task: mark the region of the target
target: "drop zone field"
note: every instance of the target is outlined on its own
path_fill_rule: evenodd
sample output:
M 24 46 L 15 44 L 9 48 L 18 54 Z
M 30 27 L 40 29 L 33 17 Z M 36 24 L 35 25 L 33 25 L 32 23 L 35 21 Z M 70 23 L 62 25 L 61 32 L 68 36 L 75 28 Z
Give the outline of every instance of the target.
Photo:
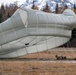
M 76 60 L 73 59 L 76 58 L 76 48 L 55 48 L 57 49 L 53 49 L 49 51 L 49 50 L 44 52 L 40 52 L 35 54 L 29 54 L 25 56 L 19 57 L 21 58 L 11 59 L 0 59 L 0 75 L 76 75 Z M 55 56 L 56 55 L 60 56 L 62 55 L 67 57 L 67 60 L 57 60 Z

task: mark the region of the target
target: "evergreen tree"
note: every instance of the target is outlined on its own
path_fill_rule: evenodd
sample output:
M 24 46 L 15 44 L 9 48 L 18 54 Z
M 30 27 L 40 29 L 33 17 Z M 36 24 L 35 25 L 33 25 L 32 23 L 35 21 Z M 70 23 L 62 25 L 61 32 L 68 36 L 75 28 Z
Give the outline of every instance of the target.
M 76 14 L 76 5 L 74 3 L 74 11 Z
M 58 3 L 56 3 L 56 13 L 58 13 Z
M 5 8 L 3 4 L 1 6 L 1 12 L 4 13 L 5 13 Z
M 37 10 L 38 10 L 38 8 L 35 4 L 35 2 L 37 1 L 33 0 L 33 4 L 31 8 Z
M 0 11 L 0 24 L 2 21 L 2 13 Z
M 32 9 L 34 9 L 35 5 L 34 4 L 34 0 L 33 0 L 33 4 Z
M 64 10 L 68 8 L 68 7 L 65 3 Z

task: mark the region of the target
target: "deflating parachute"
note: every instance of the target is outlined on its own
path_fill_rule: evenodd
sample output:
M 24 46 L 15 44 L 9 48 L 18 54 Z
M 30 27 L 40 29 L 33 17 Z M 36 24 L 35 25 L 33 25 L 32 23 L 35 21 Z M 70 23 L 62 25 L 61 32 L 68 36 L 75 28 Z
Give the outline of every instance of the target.
M 65 43 L 69 40 L 70 40 L 71 36 L 71 32 L 74 27 L 75 29 L 76 19 L 75 13 L 72 10 L 68 9 L 66 10 L 61 14 L 46 13 L 38 10 L 27 9 L 25 8 L 26 9 L 21 9 L 19 8 L 13 15 L 13 16 L 4 22 L 0 24 L 0 58 L 5 58 L 16 57 L 24 55 L 31 53 L 40 52 L 40 51 L 49 50 L 49 49 L 57 47 L 64 44 Z

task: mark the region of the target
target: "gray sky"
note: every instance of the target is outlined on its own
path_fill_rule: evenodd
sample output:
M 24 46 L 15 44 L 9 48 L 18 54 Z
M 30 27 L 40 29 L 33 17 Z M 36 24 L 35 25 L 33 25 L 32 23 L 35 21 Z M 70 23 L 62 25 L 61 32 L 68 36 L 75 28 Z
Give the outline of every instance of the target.
M 18 5 L 24 4 L 23 3 L 27 0 L 0 0 L 0 7 L 3 2 L 4 6 L 6 4 L 15 3 L 13 2 L 18 1 Z M 68 0 L 72 3 L 76 2 L 76 0 Z M 41 1 L 45 1 L 47 0 L 43 0 Z M 31 1 L 32 0 L 30 0 L 30 1 Z M 39 1 L 40 1 L 41 0 L 39 0 Z
M 19 1 L 18 2 L 19 5 L 23 3 L 23 2 L 27 0 L 0 0 L 0 7 L 3 2 L 3 4 L 7 4 L 14 3 L 15 1 Z

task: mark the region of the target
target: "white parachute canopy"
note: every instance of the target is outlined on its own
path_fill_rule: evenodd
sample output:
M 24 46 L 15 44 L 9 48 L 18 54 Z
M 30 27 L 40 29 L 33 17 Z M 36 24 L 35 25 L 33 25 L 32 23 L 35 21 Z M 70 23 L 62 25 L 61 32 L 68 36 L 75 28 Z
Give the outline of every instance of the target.
M 41 51 L 48 50 L 52 48 L 54 48 L 64 44 L 65 43 L 71 38 L 71 32 L 74 27 L 76 27 L 76 18 L 75 13 L 71 10 L 69 9 L 65 10 L 62 14 L 57 14 L 47 13 L 37 10 L 27 9 L 23 9 L 19 8 L 13 15 L 12 17 L 0 24 L 0 58 L 5 58 L 16 57 L 24 55 L 31 53 L 39 52 Z

